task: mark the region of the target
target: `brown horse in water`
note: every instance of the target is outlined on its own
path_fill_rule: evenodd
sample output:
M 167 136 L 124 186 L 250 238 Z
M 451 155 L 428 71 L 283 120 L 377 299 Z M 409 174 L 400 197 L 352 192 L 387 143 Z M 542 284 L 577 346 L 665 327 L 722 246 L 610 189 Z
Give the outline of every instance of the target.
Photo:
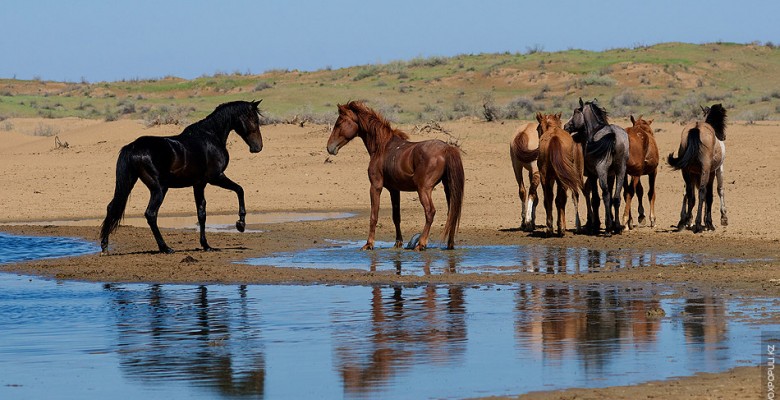
M 510 144 L 510 156 L 514 172 L 519 189 L 519 195 L 521 202 L 521 229 L 527 231 L 533 231 L 535 227 L 536 210 L 538 203 L 537 189 L 540 182 L 539 169 L 538 170 L 537 160 L 539 153 L 539 141 L 538 124 L 529 123 L 521 127 L 516 133 Z M 523 174 L 524 170 L 528 170 L 529 182 L 529 186 L 527 190 L 524 183 Z
M 696 200 L 696 188 L 698 188 L 698 208 L 695 225 L 693 229 L 695 234 L 705 229 L 714 230 L 711 213 L 713 198 L 713 181 L 717 176 L 718 184 L 718 192 L 721 204 L 721 225 L 726 226 L 728 222 L 724 196 L 723 179 L 723 168 L 725 156 L 725 134 L 727 118 L 726 111 L 720 103 L 707 108 L 702 108 L 705 115 L 705 121 L 697 121 L 686 126 L 683 130 L 676 159 L 672 152 L 668 157 L 668 163 L 676 170 L 681 170 L 686 187 L 681 212 L 681 217 L 677 227 L 678 232 L 691 225 L 693 208 Z M 705 226 L 702 228 L 702 208 L 706 198 L 706 207 L 704 219 Z
M 542 134 L 539 140 L 539 153 L 538 162 L 544 196 L 544 203 L 546 214 L 547 235 L 552 235 L 553 231 L 552 222 L 553 184 L 557 184 L 557 194 L 554 198 L 558 214 L 557 231 L 558 236 L 564 236 L 566 230 L 565 211 L 567 196 L 567 190 L 572 192 L 575 211 L 576 232 L 581 232 L 581 225 L 578 211 L 579 191 L 583 188 L 582 177 L 584 170 L 583 152 L 580 146 L 575 143 L 570 134 L 562 129 L 561 114 L 544 115 L 537 113 L 536 117 Z
M 390 126 L 389 122 L 376 112 L 360 102 L 352 101 L 345 105 L 338 105 L 339 115 L 327 144 L 329 154 L 336 155 L 340 149 L 356 136 L 361 138 L 370 156 L 368 171 L 370 183 L 371 214 L 368 239 L 362 250 L 370 250 L 374 248 L 375 232 L 378 216 L 381 192 L 384 187 L 390 192 L 392 207 L 392 216 L 396 231 L 395 248 L 403 247 L 403 240 L 400 227 L 400 191 L 416 191 L 425 212 L 425 227 L 414 250 L 424 250 L 427 246 L 430 229 L 436 211 L 431 198 L 433 187 L 442 181 L 448 206 L 448 216 L 443 233 L 447 240 L 447 249 L 454 249 L 454 238 L 459 223 L 463 199 L 465 178 L 459 148 L 437 140 L 428 140 L 420 142 L 409 142 L 407 134 Z
M 627 177 L 625 186 L 624 199 L 626 203 L 621 223 L 630 229 L 634 227 L 631 209 L 632 198 L 636 192 L 638 203 L 638 223 L 642 224 L 645 220 L 645 216 L 642 198 L 644 191 L 640 179 L 641 175 L 648 175 L 649 190 L 647 194 L 650 206 L 650 226 L 654 227 L 656 222 L 655 205 L 656 194 L 655 189 L 655 183 L 659 161 L 659 153 L 651 125 L 653 120 L 643 120 L 641 114 L 636 120 L 632 114 L 630 118 L 633 126 L 626 128 L 629 141 L 629 156 L 626 167 L 626 173 Z

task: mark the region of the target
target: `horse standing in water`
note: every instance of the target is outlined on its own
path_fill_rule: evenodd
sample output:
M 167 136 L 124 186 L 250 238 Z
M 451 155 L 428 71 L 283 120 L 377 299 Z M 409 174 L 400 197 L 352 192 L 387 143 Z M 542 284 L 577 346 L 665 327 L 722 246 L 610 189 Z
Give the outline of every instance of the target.
M 619 233 L 623 230 L 619 220 L 620 196 L 625 180 L 627 162 L 629 151 L 629 140 L 626 131 L 617 125 L 609 124 L 606 111 L 593 102 L 584 103 L 580 97 L 579 102 L 579 108 L 575 109 L 571 118 L 564 126 L 564 130 L 569 131 L 578 143 L 584 143 L 584 155 L 585 173 L 588 178 L 584 188 L 584 194 L 588 210 L 588 227 L 591 232 L 598 233 L 600 226 L 598 209 L 599 205 L 598 190 L 600 186 L 605 209 L 605 234 Z M 592 190 L 592 201 L 588 198 Z M 614 194 L 609 195 L 614 187 Z
M 233 191 L 238 195 L 239 219 L 236 223 L 236 230 L 244 232 L 246 214 L 243 188 L 223 174 L 229 163 L 229 156 L 226 145 L 229 133 L 234 130 L 248 145 L 252 153 L 261 152 L 263 145 L 260 127 L 258 106 L 260 102 L 235 101 L 219 105 L 207 118 L 186 127 L 180 135 L 165 137 L 144 136 L 123 147 L 118 155 L 114 196 L 107 208 L 107 215 L 101 226 L 101 254 L 108 255 L 108 236 L 117 228 L 123 216 L 130 193 L 139 178 L 148 188 L 151 196 L 145 215 L 161 253 L 174 252 L 164 241 L 157 225 L 158 211 L 169 188 L 193 187 L 200 232 L 200 243 L 204 251 L 217 250 L 209 246 L 205 236 L 206 202 L 203 192 L 207 183 Z
M 538 124 L 528 123 L 518 130 L 510 143 L 510 156 L 515 176 L 519 189 L 519 195 L 521 203 L 521 223 L 520 228 L 525 231 L 533 231 L 535 227 L 536 210 L 538 203 L 537 189 L 540 182 L 539 169 L 538 170 L 537 160 L 539 153 L 539 141 Z M 529 184 L 528 190 L 525 186 L 523 176 L 524 170 L 528 170 Z
M 555 200 L 558 215 L 557 228 L 557 235 L 563 237 L 566 231 L 565 210 L 568 190 L 572 192 L 575 215 L 576 231 L 580 232 L 581 228 L 578 210 L 579 192 L 582 187 L 583 161 L 582 149 L 575 143 L 570 134 L 561 128 L 561 114 L 544 115 L 537 113 L 536 117 L 542 134 L 539 140 L 539 153 L 538 162 L 544 196 L 544 203 L 546 214 L 547 236 L 553 235 L 553 214 L 552 210 L 553 198 L 553 184 L 557 184 L 557 193 Z
M 390 124 L 380 115 L 360 102 L 352 101 L 345 105 L 338 105 L 339 115 L 327 143 L 327 151 L 335 156 L 341 148 L 358 135 L 361 138 L 370 156 L 368 171 L 370 186 L 371 214 L 368 240 L 361 250 L 370 250 L 374 249 L 375 233 L 378 216 L 381 192 L 384 187 L 390 192 L 392 207 L 392 216 L 396 231 L 395 248 L 403 247 L 403 240 L 400 227 L 400 191 L 416 191 L 425 213 L 425 226 L 414 250 L 426 250 L 431 225 L 436 214 L 431 195 L 435 185 L 442 181 L 448 206 L 448 216 L 443 233 L 447 240 L 447 249 L 454 249 L 454 238 L 459 223 L 463 199 L 465 177 L 459 149 L 439 140 L 428 140 L 420 142 L 409 142 L 407 133 L 391 128 Z
M 629 156 L 626 168 L 627 177 L 624 196 L 625 205 L 622 222 L 629 229 L 633 229 L 633 216 L 631 212 L 631 205 L 633 196 L 636 192 L 638 203 L 638 223 L 642 224 L 645 220 L 645 216 L 642 198 L 643 194 L 643 188 L 640 179 L 641 175 L 648 175 L 648 198 L 650 206 L 650 226 L 654 227 L 656 222 L 655 205 L 656 194 L 655 189 L 655 183 L 659 161 L 659 153 L 651 125 L 654 120 L 644 120 L 641 115 L 636 119 L 630 115 L 632 126 L 626 129 L 629 141 Z
M 715 104 L 708 108 L 702 108 L 705 116 L 705 121 L 697 121 L 686 126 L 682 132 L 681 139 L 676 158 L 672 152 L 668 157 L 668 163 L 674 170 L 681 170 L 686 187 L 684 194 L 680 220 L 677 226 L 678 231 L 682 230 L 691 225 L 693 207 L 696 200 L 696 188 L 698 188 L 698 209 L 695 224 L 693 228 L 694 234 L 706 230 L 715 230 L 711 215 L 713 198 L 713 180 L 717 176 L 721 211 L 721 226 L 727 226 L 728 222 L 723 183 L 723 168 L 725 157 L 726 124 L 727 120 L 726 111 L 721 104 Z M 702 227 L 702 208 L 706 198 L 706 205 L 704 227 Z

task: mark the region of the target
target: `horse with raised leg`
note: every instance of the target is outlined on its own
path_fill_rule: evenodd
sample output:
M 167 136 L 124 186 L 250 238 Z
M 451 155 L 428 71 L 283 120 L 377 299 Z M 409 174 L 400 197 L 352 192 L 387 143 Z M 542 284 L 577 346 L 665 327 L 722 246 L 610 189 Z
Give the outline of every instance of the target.
M 435 185 L 442 181 L 448 206 L 448 216 L 444 230 L 448 249 L 454 249 L 454 240 L 461 214 L 465 180 L 463 167 L 459 149 L 440 140 L 428 140 L 420 142 L 409 142 L 407 133 L 391 127 L 388 121 L 379 114 L 361 102 L 352 101 L 345 105 L 338 105 L 339 115 L 327 143 L 327 150 L 332 155 L 336 155 L 341 148 L 357 136 L 361 138 L 370 156 L 368 171 L 370 186 L 371 214 L 368 239 L 362 250 L 372 250 L 374 246 L 381 191 L 385 188 L 390 192 L 392 207 L 392 216 L 396 231 L 395 248 L 403 248 L 403 240 L 400 226 L 400 191 L 416 191 L 425 213 L 425 226 L 414 250 L 425 250 L 428 244 L 428 238 L 435 213 L 435 209 L 432 199 L 432 190 Z
M 158 211 L 169 188 L 193 187 L 200 233 L 200 243 L 204 251 L 216 250 L 209 245 L 205 236 L 206 202 L 204 194 L 205 187 L 208 183 L 237 193 L 239 209 L 239 219 L 236 223 L 236 228 L 240 233 L 245 230 L 245 205 L 243 188 L 223 174 L 229 163 L 229 156 L 226 145 L 229 133 L 234 130 L 246 143 L 252 153 L 260 152 L 263 147 L 258 106 L 260 102 L 235 101 L 219 105 L 208 117 L 185 128 L 181 134 L 168 137 L 142 136 L 121 149 L 117 161 L 114 197 L 107 207 L 107 215 L 101 226 L 101 255 L 108 255 L 109 235 L 116 230 L 123 217 L 129 195 L 139 178 L 150 190 L 150 198 L 145 216 L 161 253 L 173 253 L 172 249 L 165 243 L 157 224 Z

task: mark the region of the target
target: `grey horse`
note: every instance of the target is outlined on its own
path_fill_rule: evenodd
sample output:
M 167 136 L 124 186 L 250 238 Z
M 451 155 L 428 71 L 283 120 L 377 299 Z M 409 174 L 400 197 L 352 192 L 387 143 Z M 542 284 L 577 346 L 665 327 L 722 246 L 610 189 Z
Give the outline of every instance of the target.
M 613 233 L 620 233 L 622 229 L 619 218 L 619 213 L 621 194 L 626 175 L 626 165 L 629 154 L 629 141 L 627 132 L 620 126 L 609 124 L 606 111 L 598 105 L 596 101 L 583 103 L 580 97 L 579 107 L 574 110 L 573 115 L 563 128 L 574 136 L 574 140 L 583 144 L 585 171 L 587 179 L 583 191 L 587 208 L 587 229 L 592 233 L 597 234 L 600 228 L 598 187 L 602 188 L 601 193 L 605 208 L 605 233 L 608 237 Z M 614 189 L 614 195 L 609 196 Z

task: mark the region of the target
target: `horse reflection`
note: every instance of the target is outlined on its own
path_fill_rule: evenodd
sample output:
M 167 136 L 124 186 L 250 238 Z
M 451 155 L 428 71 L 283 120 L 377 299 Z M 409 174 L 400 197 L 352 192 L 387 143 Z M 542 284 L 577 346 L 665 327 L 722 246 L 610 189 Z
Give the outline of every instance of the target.
M 368 394 L 390 381 L 397 374 L 414 366 L 429 364 L 445 364 L 460 365 L 465 351 L 467 334 L 466 330 L 464 288 L 459 286 L 438 287 L 433 284 L 420 288 L 410 288 L 373 286 L 370 304 L 371 321 L 369 326 L 346 324 L 342 321 L 334 320 L 334 326 L 343 326 L 342 330 L 336 334 L 335 363 L 343 381 L 345 393 L 352 395 Z
M 661 324 L 659 319 L 648 316 L 647 310 L 660 307 L 660 301 L 651 299 L 637 299 L 630 295 L 625 295 L 617 288 L 580 288 L 565 286 L 544 286 L 526 285 L 518 289 L 516 297 L 516 336 L 521 348 L 529 350 L 541 359 L 561 360 L 569 356 L 573 352 L 584 362 L 586 371 L 591 368 L 598 370 L 603 370 L 615 354 L 622 350 L 613 344 L 628 339 L 637 347 L 649 346 L 656 341 Z
M 457 269 L 462 257 L 452 252 L 440 253 L 436 252 L 412 253 L 391 250 L 386 252 L 380 251 L 375 251 L 370 254 L 370 258 L 369 271 L 374 272 L 380 271 L 384 269 L 385 264 L 392 264 L 392 271 L 399 276 L 403 274 L 405 265 L 407 273 L 417 268 L 421 268 L 425 276 L 430 276 L 434 272 L 440 272 L 444 274 L 457 273 Z
M 168 292 L 159 285 L 150 285 L 147 297 L 142 297 L 119 286 L 107 285 L 104 287 L 113 295 L 113 304 L 109 307 L 116 313 L 118 338 L 116 344 L 120 368 L 127 377 L 145 382 L 188 381 L 199 387 L 212 388 L 225 395 L 263 397 L 265 386 L 265 363 L 261 342 L 253 325 L 259 317 L 248 310 L 245 285 L 239 288 L 238 310 L 224 298 L 209 298 L 207 286 L 201 286 L 193 291 L 175 290 Z

